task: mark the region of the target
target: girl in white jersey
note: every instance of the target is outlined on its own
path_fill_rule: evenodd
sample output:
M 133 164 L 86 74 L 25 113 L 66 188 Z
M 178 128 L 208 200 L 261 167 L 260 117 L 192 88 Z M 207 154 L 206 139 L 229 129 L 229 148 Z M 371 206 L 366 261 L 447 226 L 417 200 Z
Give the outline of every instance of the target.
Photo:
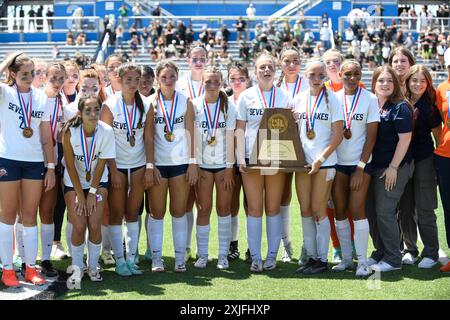
M 101 247 L 101 225 L 104 203 L 107 199 L 108 193 L 107 189 L 108 173 L 105 169 L 106 160 L 115 158 L 115 149 L 114 136 L 112 128 L 99 120 L 101 102 L 97 95 L 85 95 L 78 100 L 79 111 L 76 117 L 67 122 L 65 126 L 63 141 L 64 151 L 64 158 L 66 169 L 64 173 L 64 193 L 70 219 L 73 225 L 73 231 L 71 237 L 72 257 L 73 275 L 69 279 L 77 283 L 82 280 L 84 264 L 83 260 L 85 244 L 85 234 L 87 228 L 89 233 L 88 246 L 88 274 L 91 280 L 95 282 L 103 280 L 98 270 L 98 263 Z
M 64 67 L 66 68 L 67 76 L 64 86 L 62 90 L 61 95 L 63 100 L 63 104 L 66 105 L 72 102 L 76 99 L 78 93 L 77 91 L 77 87 L 79 80 L 79 75 L 80 71 L 77 64 L 74 61 L 68 60 L 63 62 Z
M 337 150 L 338 161 L 337 172 L 333 185 L 332 192 L 336 221 L 336 229 L 340 244 L 342 255 L 342 261 L 337 265 L 333 267 L 333 271 L 341 271 L 354 268 L 353 260 L 350 224 L 348 218 L 348 211 L 352 212 L 355 228 L 354 237 L 356 252 L 358 259 L 357 276 L 366 276 L 371 273 L 367 263 L 367 251 L 369 235 L 369 225 L 365 213 L 365 203 L 370 181 L 371 167 L 370 163 L 372 150 L 375 144 L 378 126 L 380 119 L 377 96 L 358 86 L 362 74 L 359 62 L 355 60 L 345 60 L 341 65 L 339 75 L 343 82 L 344 88 L 336 94 L 344 112 L 344 138 Z
M 7 286 L 20 286 L 13 268 L 13 229 L 20 203 L 21 219 L 24 226 L 23 238 L 26 267 L 25 280 L 40 285 L 46 282 L 38 273 L 35 265 L 38 247 L 37 210 L 42 191 L 46 192 L 52 189 L 55 183 L 55 160 L 53 152 L 49 113 L 47 112 L 46 97 L 43 91 L 35 89 L 31 86 L 34 74 L 34 65 L 30 58 L 18 51 L 8 56 L 0 66 L 0 74 L 8 69 L 7 83 L 0 83 L 0 124 L 0 201 L 2 208 L 0 216 L 0 259 L 3 265 L 2 282 Z M 44 160 L 47 160 L 47 172 L 44 171 Z M 44 179 L 44 191 L 42 185 Z
M 144 191 L 152 184 L 153 174 L 151 168 L 145 169 L 149 158 L 149 153 L 152 147 L 152 123 L 153 115 L 146 102 L 138 92 L 138 88 L 141 75 L 139 67 L 133 63 L 122 64 L 118 70 L 122 91 L 110 96 L 104 103 L 100 119 L 113 127 L 116 143 L 116 159 L 108 161 L 111 180 L 109 204 L 110 214 L 109 232 L 116 261 L 116 273 L 122 276 L 140 275 L 142 272 L 135 263 L 135 258 L 138 242 L 139 225 L 138 220 L 138 215 Z M 125 216 L 127 236 L 126 262 L 123 256 L 122 229 L 122 221 Z
M 119 68 L 122 64 L 122 60 L 120 56 L 117 54 L 112 54 L 106 59 L 105 64 L 107 72 L 107 73 L 110 83 L 104 90 L 107 98 L 122 90 L 121 85 L 120 77 L 118 72 Z
M 239 219 L 238 216 L 240 204 L 240 194 L 242 183 L 241 174 L 236 166 L 235 170 L 233 194 L 231 202 L 231 237 L 228 260 L 234 260 L 239 258 L 240 254 L 238 247 L 238 223 Z M 244 90 L 246 90 L 250 83 L 250 79 L 248 69 L 242 62 L 235 62 L 228 68 L 228 79 L 234 94 L 229 98 L 229 108 L 234 108 L 237 115 L 237 102 L 240 95 Z M 245 196 L 244 197 L 244 209 L 247 213 L 247 208 Z M 248 250 L 248 255 L 250 260 L 250 255 Z
M 327 263 L 330 235 L 330 224 L 326 211 L 327 203 L 336 171 L 337 157 L 335 150 L 342 140 L 343 120 L 343 112 L 336 97 L 333 92 L 324 86 L 324 80 L 326 76 L 326 65 L 319 60 L 308 62 L 304 75 L 309 79 L 310 89 L 297 95 L 292 102 L 295 114 L 298 115 L 298 129 L 307 164 L 307 172 L 296 172 L 296 186 L 297 196 L 301 206 L 302 224 L 304 244 L 309 259 L 307 263 L 299 267 L 296 272 L 306 274 L 314 274 L 327 271 Z
M 221 270 L 229 267 L 227 256 L 231 237 L 231 220 L 230 209 L 234 180 L 234 133 L 236 117 L 236 111 L 233 107 L 229 108 L 228 97 L 221 89 L 223 85 L 223 77 L 221 71 L 214 67 L 208 67 L 203 74 L 203 85 L 205 89 L 205 93 L 193 101 L 195 113 L 195 132 L 198 143 L 197 159 L 200 168 L 199 181 L 196 187 L 197 202 L 199 208 L 196 225 L 197 252 L 199 257 L 194 266 L 198 268 L 205 268 L 208 261 L 208 251 L 210 224 L 210 218 L 213 202 L 213 190 L 216 186 L 216 209 L 218 217 L 219 257 L 218 255 L 217 269 Z
M 35 88 L 40 89 L 44 88 L 46 80 L 45 76 L 46 78 L 47 63 L 41 59 L 37 58 L 33 58 L 35 59 L 32 59 L 35 66 L 35 76 L 33 80 L 32 86 Z
M 309 81 L 300 75 L 301 59 L 299 52 L 294 48 L 287 47 L 282 51 L 280 59 L 282 72 L 280 77 L 277 82 L 277 86 L 285 90 L 291 99 L 301 92 L 307 90 L 309 87 Z M 290 206 L 292 194 L 292 183 L 293 173 L 286 173 L 286 180 L 281 203 L 280 212 L 282 219 L 282 240 L 283 244 L 282 257 L 282 262 L 291 262 L 293 252 L 290 237 Z
M 254 161 L 250 157 L 265 108 L 289 108 L 289 98 L 286 92 L 273 84 L 276 65 L 272 56 L 263 53 L 256 61 L 255 68 L 257 84 L 243 92 L 239 97 L 238 104 L 238 114 L 236 128 L 239 163 L 248 206 L 247 229 L 248 242 L 252 261 L 250 271 L 255 272 L 262 272 L 263 268 L 268 271 L 276 268 L 276 259 L 281 239 L 281 225 L 280 206 L 282 193 L 285 180 L 285 174 L 281 172 L 268 175 L 262 175 L 259 170 L 246 170 L 246 161 Z M 268 244 L 267 257 L 263 267 L 261 255 L 262 223 L 262 217 L 264 209 L 266 213 L 266 225 Z M 245 146 L 243 135 L 245 131 Z
M 152 257 L 152 272 L 161 272 L 165 270 L 162 258 L 162 250 L 164 218 L 166 210 L 167 191 L 170 195 L 170 205 L 169 210 L 172 220 L 173 239 L 175 252 L 175 272 L 186 272 L 185 253 L 187 237 L 187 230 L 186 205 L 190 188 L 197 182 L 198 170 L 194 156 L 194 112 L 191 100 L 174 88 L 178 79 L 178 68 L 172 61 L 162 60 L 156 67 L 155 73 L 159 87 L 156 93 L 150 97 L 150 107 L 154 112 L 154 159 L 151 159 L 149 165 L 155 165 L 154 174 L 154 185 L 149 191 L 151 212 L 149 233 L 151 237 Z

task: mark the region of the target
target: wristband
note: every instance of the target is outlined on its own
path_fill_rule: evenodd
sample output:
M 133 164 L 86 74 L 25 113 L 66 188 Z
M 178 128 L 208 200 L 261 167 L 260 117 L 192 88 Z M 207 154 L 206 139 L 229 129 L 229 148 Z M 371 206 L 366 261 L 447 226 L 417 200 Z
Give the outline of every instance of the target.
M 146 163 L 146 169 L 154 169 L 154 167 L 153 163 Z
M 320 155 L 318 159 L 316 159 L 323 163 L 327 160 L 321 155 Z
M 95 195 L 97 191 L 97 188 L 95 188 L 91 186 L 89 190 L 89 194 L 90 193 Z
M 196 158 L 190 158 L 188 164 L 197 164 Z
M 396 167 L 391 164 L 389 164 L 389 167 L 392 169 L 397 171 L 398 170 L 398 166 Z
M 357 168 L 358 167 L 362 169 L 364 169 L 366 165 L 367 164 L 362 161 L 358 161 L 360 162 L 357 164 Z
M 47 163 L 47 168 L 50 169 L 55 169 L 55 163 Z
M 234 167 L 234 163 L 228 163 L 227 161 L 226 166 L 226 168 L 233 168 Z

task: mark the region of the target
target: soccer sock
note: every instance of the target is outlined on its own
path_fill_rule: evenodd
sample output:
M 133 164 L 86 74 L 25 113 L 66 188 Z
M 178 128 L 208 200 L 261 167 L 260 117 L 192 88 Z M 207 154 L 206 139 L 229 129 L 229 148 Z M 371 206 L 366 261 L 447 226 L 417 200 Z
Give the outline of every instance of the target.
M 127 246 L 126 247 L 127 256 L 127 260 L 133 262 L 134 264 L 134 259 L 135 259 L 138 241 L 139 228 L 139 224 L 136 220 L 136 222 L 126 222 L 127 235 L 126 242 Z
M 209 240 L 210 228 L 210 224 L 203 226 L 196 225 L 196 232 L 197 248 L 197 252 L 199 257 L 208 256 L 208 248 Z
M 218 217 L 218 228 L 219 248 L 219 256 L 227 256 L 230 244 L 231 238 L 231 216 L 229 213 L 229 215 L 222 217 Z
M 45 224 L 41 223 L 41 235 L 40 233 L 41 241 L 42 252 L 41 259 L 42 257 L 41 261 L 50 260 L 50 256 L 51 254 L 53 241 L 54 237 L 55 227 L 54 223 L 50 224 Z
M 103 252 L 110 252 L 111 250 L 111 240 L 109 234 L 109 230 L 108 226 L 101 225 L 102 244 Z
M 280 211 L 282 222 L 281 238 L 283 242 L 283 245 L 286 246 L 291 242 L 290 237 L 290 220 L 291 216 L 290 211 L 290 206 L 280 206 Z
M 358 260 L 358 263 L 367 263 L 367 254 L 369 235 L 369 224 L 367 218 L 362 220 L 354 220 L 354 234 L 355 248 Z
M 250 252 L 253 261 L 256 260 L 262 260 L 261 256 L 262 224 L 262 217 L 254 217 L 249 215 L 247 218 L 247 239 Z
M 37 226 L 29 227 L 25 227 L 24 225 L 23 237 L 25 253 L 25 261 L 28 267 L 34 268 L 36 263 L 36 259 L 38 251 L 38 228 Z
M 121 224 L 119 225 L 109 225 L 109 232 L 112 245 L 116 261 L 116 264 L 120 262 L 124 262 L 123 250 L 122 233 L 122 226 Z
M 303 242 L 303 245 L 306 251 L 308 258 L 317 259 L 317 255 L 316 230 L 316 226 L 313 217 L 302 217 Z
M 328 260 L 328 253 L 330 238 L 330 223 L 328 217 L 326 217 L 321 220 L 315 222 L 316 226 L 317 233 L 316 236 L 317 245 L 318 257 L 322 262 L 327 262 Z
M 101 248 L 102 246 L 101 241 L 99 244 L 95 244 L 90 241 L 88 241 L 88 266 L 90 270 L 97 270 L 99 263 L 98 264 Z
M 239 221 L 238 216 L 235 216 L 231 218 L 231 241 L 237 241 L 238 239 L 238 235 Z
M 148 237 L 151 237 L 151 243 L 152 257 L 159 257 L 159 259 L 162 255 L 163 234 L 164 232 L 164 219 L 155 219 L 151 217 L 149 217 L 149 230 Z
M 84 266 L 83 260 L 84 256 L 84 250 L 85 244 L 84 241 L 81 245 L 77 246 L 76 246 L 73 244 L 71 244 L 72 256 L 72 265 L 78 267 L 81 273 L 79 274 L 83 274 Z
M 2 263 L 5 270 L 13 270 L 13 250 L 14 225 L 10 225 L 6 224 L 0 222 L 0 258 Z
M 194 215 L 193 211 L 189 211 L 191 212 L 186 212 L 185 217 L 186 215 L 187 223 L 187 235 L 186 248 L 191 248 L 192 242 L 192 235 L 194 220 Z
M 69 221 L 67 221 L 66 228 L 66 241 L 68 249 L 70 255 L 72 255 L 72 245 L 71 238 L 72 234 L 73 226 Z
M 142 225 L 142 215 L 138 215 L 138 234 L 137 239 L 136 256 L 140 255 L 139 254 L 139 244 L 141 231 Z
M 173 238 L 175 253 L 175 260 L 176 264 L 184 263 L 186 246 L 187 242 L 187 228 L 188 230 L 186 214 L 179 218 L 172 217 L 172 228 Z
M 23 240 L 23 224 L 16 222 L 15 227 L 15 247 L 18 253 L 18 256 L 21 257 L 22 261 L 24 261 L 25 257 L 24 245 Z
M 271 258 L 276 259 L 281 240 L 282 218 L 280 214 L 277 214 L 273 216 L 266 216 L 266 230 L 268 245 L 267 258 Z
M 145 221 L 145 225 L 147 241 L 147 250 L 149 251 L 153 250 L 151 248 L 151 237 L 149 231 L 150 233 L 150 215 L 148 214 L 146 214 Z
M 336 220 L 336 230 L 338 237 L 340 243 L 342 256 L 343 260 L 348 261 L 348 262 L 352 261 L 352 252 L 351 233 L 350 224 L 348 219 L 347 219 L 340 221 L 341 220 Z

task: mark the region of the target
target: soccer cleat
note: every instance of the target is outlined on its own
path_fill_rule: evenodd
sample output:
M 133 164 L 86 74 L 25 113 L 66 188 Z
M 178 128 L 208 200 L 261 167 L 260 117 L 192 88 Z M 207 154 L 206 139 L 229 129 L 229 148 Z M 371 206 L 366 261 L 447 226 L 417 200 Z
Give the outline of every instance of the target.
M 440 267 L 439 271 L 440 269 L 440 271 L 445 273 L 450 272 L 450 262 L 447 263 L 447 264 L 441 267 Z
M 103 251 L 101 255 L 101 259 L 104 265 L 114 265 L 115 263 L 115 261 L 111 252 L 112 251 L 106 250 L 108 251 Z
M 418 258 L 413 256 L 412 254 L 408 252 L 408 253 L 405 254 L 402 259 L 402 264 L 407 265 L 411 265 L 415 264 L 416 261 L 417 263 Z
M 192 253 L 190 248 L 186 248 L 185 257 L 185 262 L 188 262 L 192 257 Z
M 309 260 L 301 265 L 295 272 L 298 273 L 303 273 L 304 270 L 310 267 L 316 263 L 316 261 L 315 259 L 309 258 Z
M 208 261 L 208 256 L 200 256 L 196 262 L 194 263 L 194 267 L 199 268 L 201 269 L 206 268 Z
M 151 263 L 152 259 L 152 254 L 151 250 L 147 249 L 144 256 L 144 260 L 150 263 Z
M 127 277 L 132 275 L 132 273 L 129 269 L 127 263 L 124 261 L 118 261 L 116 264 L 115 271 L 118 275 Z
M 54 277 L 58 276 L 58 271 L 53 267 L 52 263 L 48 260 L 44 260 L 41 264 L 41 271 L 45 276 L 50 277 Z
M 421 260 L 422 261 L 418 264 L 418 268 L 425 269 L 429 269 L 435 266 L 435 265 L 439 262 L 432 259 L 426 257 Z
M 361 277 L 368 276 L 372 273 L 372 269 L 366 264 L 358 264 L 357 268 L 356 275 L 357 276 Z
M 337 247 L 339 248 L 333 248 L 333 255 L 332 262 L 335 263 L 340 263 L 342 260 L 342 255 L 341 248 Z
M 354 268 L 354 264 L 353 261 L 348 261 L 342 260 L 339 264 L 332 267 L 332 270 L 336 272 L 339 272 L 347 270 L 351 270 Z
M 276 260 L 275 258 L 267 258 L 263 265 L 263 269 L 268 271 L 273 270 L 277 267 Z
M 302 245 L 301 255 L 298 261 L 298 264 L 300 267 L 305 265 L 309 260 L 307 254 L 306 250 Z
M 163 272 L 165 271 L 163 261 L 161 258 L 155 257 L 156 258 L 152 259 L 152 272 Z
M 250 271 L 252 272 L 259 273 L 263 271 L 263 264 L 261 260 L 253 260 L 251 264 Z
M 219 256 L 218 258 L 217 269 L 220 270 L 224 270 L 229 268 L 229 263 L 227 257 L 228 256 Z
M 176 264 L 174 268 L 174 272 L 181 273 L 186 272 L 186 266 L 184 262 L 178 264 Z
M 290 262 L 292 261 L 293 251 L 292 246 L 290 241 L 286 246 L 282 246 L 282 256 L 281 258 L 282 262 Z
M 246 252 L 245 253 L 245 262 L 251 264 L 252 262 L 252 260 L 249 248 L 248 248 Z
M 229 254 L 228 255 L 228 260 L 235 260 L 239 258 L 240 254 L 239 250 L 238 249 L 238 242 L 237 240 L 235 241 L 230 242 Z
M 56 243 L 58 244 L 53 244 L 51 253 L 51 257 L 55 259 L 66 259 L 68 258 L 68 254 L 65 252 L 64 248 L 61 243 Z
M 2 273 L 2 277 L 1 280 L 5 286 L 10 287 L 19 287 L 20 285 L 20 283 L 17 278 L 14 270 L 13 269 L 9 270 L 3 269 Z
M 103 280 L 102 276 L 101 276 L 99 271 L 95 269 L 89 269 L 88 271 L 88 275 L 91 281 L 95 282 L 99 282 L 103 281 Z
M 386 272 L 390 271 L 399 270 L 402 268 L 398 267 L 394 267 L 392 266 L 388 263 L 384 261 L 380 261 L 380 262 L 376 264 L 371 266 L 371 269 L 378 272 Z
M 46 280 L 39 275 L 39 273 L 35 267 L 30 267 L 26 266 L 25 277 L 25 281 L 33 283 L 35 285 L 44 285 L 46 282 Z
M 328 271 L 328 263 L 326 262 L 324 262 L 319 259 L 311 266 L 303 270 L 302 274 L 315 274 L 322 273 Z
M 139 269 L 139 267 L 133 262 L 135 261 L 127 261 L 126 263 L 128 267 L 128 268 L 132 275 L 142 275 L 143 273 L 143 271 Z

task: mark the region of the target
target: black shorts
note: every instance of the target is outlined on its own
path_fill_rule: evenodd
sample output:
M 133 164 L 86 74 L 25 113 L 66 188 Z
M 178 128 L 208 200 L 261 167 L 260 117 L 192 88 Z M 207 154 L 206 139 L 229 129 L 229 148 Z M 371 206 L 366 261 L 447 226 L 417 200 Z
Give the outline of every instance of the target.
M 121 169 L 118 168 L 117 170 L 122 173 L 128 177 L 128 172 L 130 175 L 134 172 L 142 168 L 147 167 L 144 165 L 142 166 L 137 167 L 133 168 Z
M 339 172 L 349 176 L 354 173 L 357 167 L 356 165 L 336 165 L 336 170 Z M 370 163 L 369 163 L 365 165 L 364 172 L 370 175 L 371 175 L 373 171 Z
M 209 172 L 213 174 L 217 173 L 218 172 L 222 171 L 226 169 L 225 167 L 221 168 L 202 168 L 200 167 L 201 170 Z
M 188 168 L 188 164 L 182 164 L 184 165 L 166 166 L 156 166 L 156 167 L 160 172 L 162 178 L 167 179 L 173 178 L 182 175 L 186 173 Z
M 43 180 L 45 175 L 45 171 L 44 162 L 34 162 L 13 160 L 2 158 L 0 158 L 0 182 L 17 181 L 22 179 L 39 180 Z
M 65 195 L 68 192 L 76 190 L 72 187 L 71 187 L 64 185 L 64 193 Z M 99 187 L 98 185 L 97 189 L 102 188 L 108 189 L 108 183 L 106 182 L 100 182 Z M 89 189 L 83 189 L 83 191 L 86 195 L 89 191 Z

